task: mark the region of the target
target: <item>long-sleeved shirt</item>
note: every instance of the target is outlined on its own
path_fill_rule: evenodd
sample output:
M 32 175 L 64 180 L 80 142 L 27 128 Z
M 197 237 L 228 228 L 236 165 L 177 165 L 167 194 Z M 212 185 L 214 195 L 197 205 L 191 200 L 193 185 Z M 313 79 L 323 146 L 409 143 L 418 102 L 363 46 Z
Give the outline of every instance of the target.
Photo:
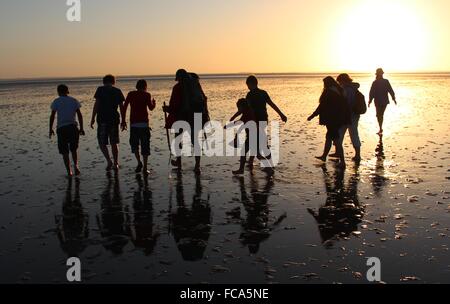
M 388 94 L 390 94 L 393 99 L 395 100 L 395 93 L 388 79 L 381 78 L 374 81 L 371 88 L 370 93 L 370 102 L 375 99 L 375 106 L 385 106 L 389 104 L 390 103 Z

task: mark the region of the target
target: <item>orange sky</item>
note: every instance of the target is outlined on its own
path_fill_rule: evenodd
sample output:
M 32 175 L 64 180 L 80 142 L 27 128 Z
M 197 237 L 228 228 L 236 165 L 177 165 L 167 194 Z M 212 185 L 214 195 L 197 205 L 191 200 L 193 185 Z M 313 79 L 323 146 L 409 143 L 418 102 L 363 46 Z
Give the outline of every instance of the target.
M 33 1 L 21 0 L 2 1 L 0 12 L 0 31 L 2 39 L 0 58 L 0 78 L 50 77 L 69 76 L 91 76 L 112 73 L 120 75 L 172 74 L 179 66 L 202 73 L 355 71 L 370 72 L 380 65 L 390 71 L 450 71 L 450 44 L 448 40 L 450 24 L 450 0 L 342 0 L 338 1 L 320 0 L 285 0 L 281 1 L 267 0 L 194 0 L 190 1 L 174 0 L 161 1 L 137 0 L 124 1 L 116 0 L 82 1 L 82 19 L 80 23 L 70 23 L 65 18 L 67 8 L 64 1 L 52 0 Z

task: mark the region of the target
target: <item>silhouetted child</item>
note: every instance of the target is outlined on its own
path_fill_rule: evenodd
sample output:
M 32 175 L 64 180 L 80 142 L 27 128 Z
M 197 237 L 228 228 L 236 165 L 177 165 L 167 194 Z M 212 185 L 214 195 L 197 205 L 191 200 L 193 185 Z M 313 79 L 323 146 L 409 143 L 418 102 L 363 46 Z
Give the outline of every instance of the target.
M 239 116 L 241 116 L 239 120 L 245 125 L 249 122 L 255 121 L 255 117 L 246 99 L 243 98 L 238 100 L 237 107 L 238 111 L 231 117 L 230 121 L 232 122 Z M 247 161 L 247 155 L 250 149 L 249 134 L 249 130 L 250 129 L 246 128 L 246 139 L 244 148 L 246 152 L 241 155 L 240 162 L 240 166 L 238 170 L 233 171 L 233 174 L 239 175 L 244 173 L 245 164 Z M 253 169 L 253 163 L 256 156 L 250 156 L 248 162 L 248 167 L 250 170 Z M 239 131 L 235 139 L 235 146 L 237 149 L 237 143 L 238 141 Z
M 287 117 L 272 100 L 267 92 L 258 88 L 258 79 L 252 75 L 247 78 L 246 83 L 249 90 L 246 99 L 250 108 L 254 113 L 257 126 L 257 135 L 258 159 L 262 160 L 263 165 L 265 166 L 264 170 L 268 173 L 273 173 L 274 167 L 271 156 L 266 132 L 265 128 L 268 124 L 268 118 L 267 105 L 271 107 L 280 117 L 283 122 L 287 123 Z M 269 152 L 268 156 L 261 153 L 266 148 Z
M 62 154 L 66 169 L 69 176 L 73 176 L 73 172 L 70 164 L 69 153 L 71 151 L 74 165 L 75 175 L 80 175 L 78 160 L 78 153 L 77 153 L 80 135 L 85 135 L 83 124 L 83 118 L 80 110 L 81 106 L 77 100 L 69 96 L 69 88 L 65 85 L 59 85 L 57 89 L 59 97 L 52 102 L 51 109 L 49 132 L 49 139 L 55 134 L 53 127 L 55 116 L 57 116 L 57 127 L 58 145 L 59 153 Z M 76 122 L 75 115 L 77 115 L 79 123 L 79 130 Z
M 148 164 L 148 158 L 150 154 L 150 142 L 151 134 L 149 125 L 148 110 L 152 111 L 155 109 L 156 103 L 154 99 L 152 99 L 151 94 L 147 92 L 147 82 L 144 80 L 139 80 L 136 85 L 136 91 L 129 92 L 129 93 L 126 99 L 122 113 L 122 131 L 127 128 L 126 119 L 126 112 L 129 104 L 131 106 L 130 117 L 130 124 L 131 128 L 130 133 L 130 142 L 132 153 L 134 152 L 138 165 L 135 171 L 137 173 L 143 171 L 145 175 L 150 174 L 147 168 Z M 140 154 L 139 147 L 142 149 Z M 142 161 L 141 159 L 141 155 L 142 153 Z

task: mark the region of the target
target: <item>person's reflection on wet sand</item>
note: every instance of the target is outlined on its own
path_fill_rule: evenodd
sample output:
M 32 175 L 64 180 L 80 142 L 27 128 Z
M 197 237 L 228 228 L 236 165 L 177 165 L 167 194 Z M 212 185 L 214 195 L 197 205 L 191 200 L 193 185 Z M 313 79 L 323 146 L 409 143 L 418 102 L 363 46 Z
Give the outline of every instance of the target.
M 247 193 L 245 182 L 243 177 L 235 177 L 239 182 L 241 196 L 241 200 L 246 212 L 246 217 L 241 222 L 242 232 L 240 236 L 240 241 L 244 246 L 248 246 L 249 252 L 252 254 L 256 254 L 259 250 L 260 244 L 270 237 L 272 229 L 279 224 L 285 216 L 283 216 L 275 223 L 271 225 L 269 223 L 269 216 L 270 210 L 268 201 L 274 186 L 274 179 L 270 176 L 266 176 L 265 183 L 263 190 L 259 190 L 258 182 L 252 173 L 250 183 L 250 197 Z
M 349 237 L 351 233 L 358 231 L 358 225 L 360 224 L 365 213 L 364 208 L 359 202 L 358 195 L 359 171 L 358 164 L 355 168 L 355 171 L 349 179 L 347 186 L 344 183 L 345 171 L 336 168 L 334 176 L 330 175 L 325 164 L 322 167 L 327 197 L 325 205 L 320 207 L 318 212 L 308 208 L 308 212 L 314 216 L 318 224 L 321 237 L 324 245 L 329 248 L 333 247 L 333 240 Z
M 133 208 L 134 212 L 133 223 L 131 227 L 131 239 L 136 248 L 143 248 L 146 255 L 150 255 L 153 253 L 159 234 L 155 229 L 155 226 L 153 220 L 154 213 L 153 212 L 153 207 L 152 192 L 149 188 L 147 176 L 142 177 L 139 173 L 136 177 L 138 188 L 134 193 Z
M 375 155 L 377 159 L 374 170 L 371 174 L 370 178 L 375 195 L 380 196 L 382 192 L 384 187 L 388 184 L 388 178 L 385 177 L 385 165 L 384 167 L 385 157 L 383 141 L 383 135 L 379 135 L 379 142 L 375 151 Z
M 195 192 L 193 196 L 191 207 L 187 206 L 185 201 L 183 181 L 181 172 L 177 176 L 176 193 L 177 209 L 171 213 L 170 218 L 171 233 L 172 233 L 178 248 L 182 256 L 185 261 L 198 261 L 203 259 L 210 235 L 211 229 L 211 208 L 209 202 L 209 196 L 206 200 L 202 198 L 202 186 L 200 176 L 196 175 Z
M 68 185 L 67 187 L 62 209 L 63 215 L 56 218 L 57 226 L 57 233 L 61 248 L 70 257 L 79 257 L 82 252 L 87 248 L 87 242 L 89 235 L 89 218 L 82 205 L 80 199 L 80 179 L 75 179 L 75 186 L 74 195 L 72 196 L 73 179 L 69 177 Z
M 107 185 L 101 196 L 101 214 L 97 216 L 97 220 L 100 230 L 102 238 L 104 238 L 104 242 L 103 246 L 108 250 L 115 254 L 119 255 L 123 253 L 124 247 L 128 244 L 129 240 L 128 236 L 130 235 L 130 220 L 129 211 L 123 205 L 118 174 L 115 174 L 107 173 Z

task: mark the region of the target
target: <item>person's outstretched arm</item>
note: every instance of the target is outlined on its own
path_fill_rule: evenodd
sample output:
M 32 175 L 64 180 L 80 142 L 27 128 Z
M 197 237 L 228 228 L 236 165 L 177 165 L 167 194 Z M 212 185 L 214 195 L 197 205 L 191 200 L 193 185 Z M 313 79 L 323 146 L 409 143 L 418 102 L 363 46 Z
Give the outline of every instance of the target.
M 96 98 L 96 100 L 93 107 L 91 120 L 90 125 L 91 128 L 94 129 L 95 120 L 97 115 L 98 104 L 98 100 Z
M 270 97 L 269 97 L 267 102 L 269 106 L 271 106 L 277 113 L 280 117 L 282 121 L 286 123 L 287 122 L 287 118 L 286 116 L 271 99 Z
M 56 111 L 52 110 L 50 117 L 49 124 L 49 138 L 51 138 L 54 134 L 55 136 L 55 133 L 53 129 L 53 126 L 56 114 Z
M 85 135 L 83 119 L 83 117 L 80 109 L 78 109 L 76 113 L 77 113 L 77 115 L 79 123 L 80 130 L 79 131 L 80 135 Z
M 320 114 L 321 107 L 321 103 L 317 108 L 312 115 L 309 116 L 307 120 L 310 121 L 312 120 Z
M 242 115 L 242 112 L 241 111 L 237 111 L 230 119 L 229 121 L 231 122 L 235 120 L 238 116 Z
M 388 87 L 388 91 L 392 98 L 395 104 L 397 105 L 396 96 L 394 91 L 389 81 L 387 81 Z

